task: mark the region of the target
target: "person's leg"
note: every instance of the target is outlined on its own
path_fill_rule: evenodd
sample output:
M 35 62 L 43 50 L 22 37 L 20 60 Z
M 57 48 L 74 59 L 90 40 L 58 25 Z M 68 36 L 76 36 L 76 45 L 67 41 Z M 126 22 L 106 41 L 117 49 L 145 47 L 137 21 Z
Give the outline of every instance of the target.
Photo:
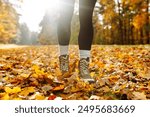
M 58 38 L 59 46 L 60 54 L 59 58 L 60 64 L 60 70 L 61 68 L 62 72 L 64 72 L 68 71 L 69 65 L 68 47 L 71 33 L 71 22 L 73 14 L 74 8 L 74 4 L 75 0 L 60 0 L 59 3 L 60 7 L 59 5 L 59 16 L 57 30 Z
M 60 55 L 63 55 L 68 54 L 68 49 L 67 51 L 68 47 L 71 33 L 71 22 L 73 14 L 74 8 L 74 4 L 75 0 L 59 0 L 60 5 L 59 8 L 59 15 L 58 24 L 57 28 L 58 40 L 60 47 Z
M 82 77 L 88 80 L 91 79 L 90 74 L 88 69 L 89 63 L 90 53 L 93 37 L 93 27 L 92 20 L 93 12 L 96 2 L 96 0 L 80 0 L 79 3 L 79 13 L 80 27 L 80 31 L 78 39 L 80 52 L 80 57 L 79 68 L 81 77 Z
M 91 48 L 91 46 L 93 38 L 93 26 L 92 21 L 93 11 L 95 6 L 96 0 L 80 0 L 79 3 L 80 4 L 79 11 L 80 27 L 80 31 L 78 40 L 79 42 L 79 49 L 82 50 L 90 50 Z

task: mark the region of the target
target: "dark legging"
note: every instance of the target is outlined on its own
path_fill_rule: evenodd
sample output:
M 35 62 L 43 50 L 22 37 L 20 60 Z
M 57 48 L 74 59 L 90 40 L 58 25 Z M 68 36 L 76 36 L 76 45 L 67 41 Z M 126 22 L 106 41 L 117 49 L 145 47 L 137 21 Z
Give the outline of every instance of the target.
M 79 0 L 79 12 L 80 30 L 78 40 L 79 45 L 79 49 L 82 50 L 90 50 L 91 48 L 93 37 L 93 30 L 92 19 L 93 11 L 96 1 L 97 0 Z M 58 26 L 58 31 L 57 29 L 58 35 L 58 40 L 60 45 L 69 45 L 70 38 L 71 34 L 71 22 L 74 10 L 74 4 L 75 0 L 60 0 L 61 4 L 59 12 L 60 16 L 59 15 Z

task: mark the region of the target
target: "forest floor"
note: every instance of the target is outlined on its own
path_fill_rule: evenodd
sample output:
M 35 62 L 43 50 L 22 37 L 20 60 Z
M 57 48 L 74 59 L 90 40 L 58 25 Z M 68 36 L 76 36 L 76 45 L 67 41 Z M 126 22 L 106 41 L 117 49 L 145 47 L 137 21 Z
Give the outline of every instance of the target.
M 27 46 L 22 46 L 14 44 L 0 44 L 0 49 L 5 49 L 18 48 L 26 47 Z
M 58 99 L 69 100 L 87 100 L 91 99 L 96 100 L 134 100 L 138 99 L 145 100 L 150 99 L 150 45 L 124 46 L 116 46 L 118 45 L 110 46 L 111 45 L 102 46 L 94 45 L 91 52 L 92 57 L 89 68 L 92 76 L 96 81 L 95 83 L 91 84 L 83 82 L 80 78 L 78 74 L 79 73 L 78 66 L 79 57 L 78 54 L 78 46 L 70 46 L 70 69 L 68 73 L 62 74 L 59 69 L 58 52 L 58 46 L 28 46 L 4 45 L 0 45 L 0 99 L 3 100 L 54 100 Z

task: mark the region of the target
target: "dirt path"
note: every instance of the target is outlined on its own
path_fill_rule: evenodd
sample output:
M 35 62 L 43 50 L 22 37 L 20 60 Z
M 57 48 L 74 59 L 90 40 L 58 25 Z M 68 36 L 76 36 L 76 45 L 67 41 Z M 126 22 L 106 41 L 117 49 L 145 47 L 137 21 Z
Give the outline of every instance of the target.
M 19 48 L 28 47 L 26 46 L 18 45 L 12 44 L 8 44 L 4 45 L 6 44 L 1 44 L 0 47 L 0 49 L 8 49 L 15 48 Z

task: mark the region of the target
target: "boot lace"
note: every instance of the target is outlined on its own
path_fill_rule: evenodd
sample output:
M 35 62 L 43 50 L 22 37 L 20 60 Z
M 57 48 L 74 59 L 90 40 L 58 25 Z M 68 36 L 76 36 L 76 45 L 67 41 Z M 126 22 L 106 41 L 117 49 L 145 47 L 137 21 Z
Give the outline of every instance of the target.
M 88 61 L 86 59 L 82 59 L 80 62 L 80 68 L 81 74 L 89 74 L 88 65 L 89 67 Z
M 64 56 L 60 56 L 60 67 L 62 71 L 68 71 L 68 56 L 66 55 Z

